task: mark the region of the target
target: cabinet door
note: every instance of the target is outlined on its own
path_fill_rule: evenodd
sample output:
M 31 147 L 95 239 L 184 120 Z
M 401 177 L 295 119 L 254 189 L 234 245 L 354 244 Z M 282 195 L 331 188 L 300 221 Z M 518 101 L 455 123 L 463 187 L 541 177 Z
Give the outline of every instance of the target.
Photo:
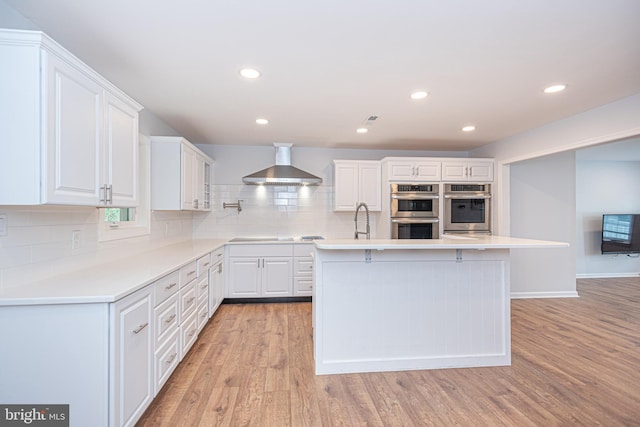
M 217 309 L 222 301 L 224 297 L 224 283 L 222 271 L 223 271 L 223 263 L 218 263 L 211 268 L 210 273 L 209 305 L 209 317 L 213 316 L 214 313 Z
M 442 181 L 467 181 L 467 161 L 447 161 L 442 163 Z
M 358 179 L 358 168 L 357 164 L 351 162 L 345 163 L 335 163 L 334 180 L 334 211 L 354 211 L 359 198 Z
M 149 286 L 111 305 L 114 324 L 112 330 L 113 351 L 112 355 L 113 361 L 112 380 L 113 388 L 112 411 L 116 425 L 134 425 L 151 401 L 153 397 L 153 308 L 152 287 Z
M 262 260 L 262 296 L 289 296 L 293 294 L 292 288 L 293 282 L 293 269 L 291 257 L 267 257 Z
M 476 162 L 469 162 L 468 168 L 469 178 L 473 180 L 482 181 L 493 181 L 493 161 L 480 161 Z
M 182 209 L 187 210 L 191 210 L 195 209 L 194 201 L 196 197 L 197 188 L 196 187 L 196 153 L 184 144 L 182 144 L 181 151 L 181 193 Z
M 137 206 L 138 178 L 138 112 L 126 103 L 109 93 L 105 94 L 105 138 L 104 151 L 105 183 L 111 185 L 110 190 L 111 204 L 121 207 L 133 207 Z
M 260 271 L 259 266 L 262 260 L 257 258 L 238 258 L 229 258 L 229 298 L 248 297 L 260 297 Z
M 432 162 L 416 162 L 414 167 L 414 171 L 417 179 L 417 181 L 440 181 L 441 177 L 441 162 L 437 161 Z
M 389 180 L 397 180 L 404 181 L 413 179 L 413 163 L 409 162 L 389 162 L 388 164 Z
M 358 168 L 359 184 L 359 193 L 358 202 L 365 202 L 371 211 L 381 211 L 381 170 L 379 164 L 360 164 Z
M 82 205 L 96 206 L 102 204 L 100 200 L 104 196 L 102 187 L 104 183 L 102 179 L 102 128 L 101 87 L 92 79 L 84 75 L 67 63 L 53 55 L 48 55 L 46 74 L 46 104 L 44 108 L 46 112 L 46 141 L 44 145 L 46 153 L 46 184 L 42 187 L 44 203 Z

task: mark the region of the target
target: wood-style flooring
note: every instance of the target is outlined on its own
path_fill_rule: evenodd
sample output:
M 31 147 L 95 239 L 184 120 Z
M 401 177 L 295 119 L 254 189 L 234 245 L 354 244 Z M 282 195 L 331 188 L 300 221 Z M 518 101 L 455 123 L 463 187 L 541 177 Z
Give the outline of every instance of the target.
M 580 298 L 512 300 L 512 367 L 500 367 L 314 376 L 311 303 L 222 305 L 203 331 L 199 339 L 138 423 L 142 426 L 447 426 L 640 426 L 640 278 L 588 279 L 577 281 Z

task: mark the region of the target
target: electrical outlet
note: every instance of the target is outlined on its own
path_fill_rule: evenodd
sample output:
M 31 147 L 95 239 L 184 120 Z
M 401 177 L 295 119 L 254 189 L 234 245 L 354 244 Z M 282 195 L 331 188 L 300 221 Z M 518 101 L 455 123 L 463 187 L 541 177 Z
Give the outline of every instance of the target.
M 80 246 L 80 230 L 73 230 L 72 233 L 71 241 L 71 245 L 72 249 L 78 249 Z
M 7 221 L 8 223 L 7 214 L 2 213 L 1 215 L 0 213 L 0 237 L 5 236 L 7 236 L 8 232 L 8 228 Z

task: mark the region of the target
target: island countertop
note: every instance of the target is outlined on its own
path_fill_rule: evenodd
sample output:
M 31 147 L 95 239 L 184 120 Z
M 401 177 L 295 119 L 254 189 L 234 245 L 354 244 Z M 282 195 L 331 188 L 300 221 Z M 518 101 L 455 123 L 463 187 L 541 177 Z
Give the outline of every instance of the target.
M 373 239 L 369 240 L 363 239 L 341 239 L 319 240 L 314 241 L 315 247 L 321 250 L 361 250 L 365 249 L 376 250 L 426 250 L 461 249 L 473 249 L 477 250 L 492 249 L 544 248 L 554 248 L 569 247 L 568 243 L 563 242 L 518 238 L 503 236 L 467 236 L 445 235 L 439 239 Z

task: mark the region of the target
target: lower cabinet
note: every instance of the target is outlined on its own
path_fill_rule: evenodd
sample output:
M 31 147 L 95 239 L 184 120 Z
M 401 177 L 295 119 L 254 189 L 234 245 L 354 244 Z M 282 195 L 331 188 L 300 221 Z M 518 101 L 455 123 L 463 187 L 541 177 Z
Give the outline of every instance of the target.
M 154 346 L 154 315 L 153 292 L 152 286 L 148 286 L 111 305 L 112 329 L 111 327 L 112 359 L 111 379 L 113 386 L 112 390 L 111 411 L 115 420 L 115 425 L 122 426 L 134 425 L 150 403 L 154 396 L 153 354 Z
M 223 266 L 224 264 L 224 248 L 220 248 L 211 254 L 213 267 L 210 270 L 210 280 L 209 303 L 209 316 L 210 318 L 224 300 L 224 292 L 225 286 Z
M 229 248 L 229 288 L 228 297 L 233 298 L 278 297 L 293 296 L 293 244 L 278 244 L 276 245 L 234 245 Z
M 210 270 L 205 258 L 201 274 L 193 273 L 195 261 L 160 278 L 154 282 L 113 303 L 88 303 L 0 306 L 0 325 L 12 325 L 0 329 L 0 367 L 7 368 L 0 373 L 0 400 L 3 404 L 48 403 L 70 404 L 71 426 L 134 426 L 185 355 L 197 339 L 199 331 L 209 316 L 208 304 L 209 298 L 208 280 L 198 280 L 203 277 L 209 278 Z M 15 369 L 23 366 L 29 369 Z
M 313 264 L 313 260 L 311 253 L 313 250 L 313 245 L 303 244 L 294 246 L 294 296 L 311 296 L 313 292 L 313 276 L 312 272 Z

